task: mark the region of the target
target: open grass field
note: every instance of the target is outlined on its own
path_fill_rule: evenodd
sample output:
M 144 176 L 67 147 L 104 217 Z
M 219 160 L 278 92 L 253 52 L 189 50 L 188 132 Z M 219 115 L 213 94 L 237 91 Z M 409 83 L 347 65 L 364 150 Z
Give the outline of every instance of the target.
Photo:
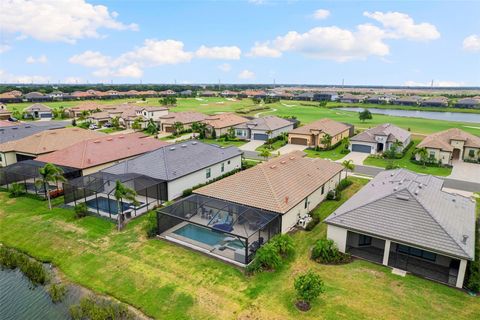
M 392 275 L 389 268 L 358 260 L 347 265 L 333 266 L 319 265 L 309 259 L 310 249 L 315 240 L 326 236 L 326 226 L 322 223 L 309 232 L 300 231 L 292 234 L 297 250 L 296 257 L 277 272 L 266 272 L 250 277 L 245 276 L 241 270 L 198 253 L 160 240 L 145 238 L 143 228 L 147 221 L 147 216 L 141 217 L 130 223 L 124 231 L 116 232 L 114 223 L 95 217 L 89 217 L 74 221 L 72 210 L 56 208 L 49 212 L 46 203 L 27 198 L 10 199 L 6 193 L 0 193 L 0 242 L 24 251 L 37 258 L 52 262 L 61 269 L 67 279 L 92 289 L 97 292 L 111 295 L 140 309 L 148 315 L 158 319 L 406 319 L 477 319 L 480 315 L 480 300 L 455 289 L 409 275 L 404 278 Z M 313 303 L 313 308 L 307 313 L 298 312 L 293 303 L 295 299 L 293 285 L 294 276 L 309 269 L 318 272 L 326 284 L 326 292 Z M 315 209 L 323 219 L 363 186 L 366 180 L 356 178 L 351 186 L 345 190 L 341 202 L 327 201 Z
M 456 122 L 452 121 L 429 120 L 417 118 L 411 118 L 382 115 L 373 114 L 373 120 L 369 120 L 364 123 L 358 119 L 358 113 L 354 112 L 335 110 L 331 108 L 319 108 L 315 102 L 293 101 L 287 101 L 269 104 L 270 110 L 261 111 L 262 116 L 263 115 L 295 116 L 303 123 L 308 123 L 326 117 L 335 120 L 350 123 L 361 129 L 366 129 L 380 124 L 389 122 L 405 129 L 410 129 L 412 133 L 427 134 L 455 127 L 462 129 L 476 135 L 480 135 L 480 124 Z M 246 107 L 250 107 L 254 105 L 251 99 L 236 100 L 214 97 L 216 98 L 179 98 L 177 106 L 171 109 L 173 112 L 184 111 L 196 111 L 208 114 L 212 114 L 220 112 L 233 112 Z M 94 100 L 99 103 L 112 104 L 116 104 L 124 102 L 137 102 L 141 105 L 158 105 L 159 98 L 147 98 L 145 102 L 138 99 Z M 68 108 L 81 102 L 69 101 L 67 102 L 53 102 L 45 104 L 55 108 L 62 106 Z M 22 103 L 20 104 L 9 104 L 8 108 L 12 110 L 16 108 L 21 111 L 32 103 Z M 250 116 L 254 115 L 258 112 L 253 112 Z

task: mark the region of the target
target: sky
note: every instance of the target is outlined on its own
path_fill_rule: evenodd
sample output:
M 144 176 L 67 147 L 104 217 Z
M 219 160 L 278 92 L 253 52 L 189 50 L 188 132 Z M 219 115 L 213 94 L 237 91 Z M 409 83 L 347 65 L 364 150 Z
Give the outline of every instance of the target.
M 313 1 L 287 0 L 189 1 L 119 0 L 113 1 L 91 0 L 0 0 L 0 83 L 166 83 L 189 84 L 222 83 L 283 84 L 352 85 L 430 86 L 433 80 L 434 86 L 480 86 L 480 1 Z

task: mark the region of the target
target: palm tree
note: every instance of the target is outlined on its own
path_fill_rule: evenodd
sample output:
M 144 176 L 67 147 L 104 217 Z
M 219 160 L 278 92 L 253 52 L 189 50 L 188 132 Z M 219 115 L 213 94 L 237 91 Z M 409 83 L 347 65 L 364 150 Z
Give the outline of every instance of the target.
M 328 134 L 323 134 L 325 135 L 321 138 L 320 142 L 324 147 L 325 149 L 329 149 L 331 145 L 332 141 L 332 136 Z
M 56 184 L 59 182 L 63 182 L 67 180 L 63 177 L 63 170 L 51 163 L 47 163 L 44 167 L 40 168 L 39 171 L 41 178 L 37 179 L 35 183 L 37 187 L 44 187 L 46 197 L 48 201 L 49 209 L 52 210 L 49 188 L 49 183 L 52 182 Z
M 420 160 L 423 166 L 425 166 L 426 163 L 428 158 L 428 152 L 426 148 L 424 147 L 422 148 L 420 148 L 414 153 L 420 157 Z
M 132 125 L 132 128 L 134 131 L 141 130 L 142 126 L 141 123 L 142 119 L 138 117 L 138 118 L 135 119 Z
M 116 117 L 113 117 L 110 121 L 111 124 L 114 129 L 118 130 L 120 127 L 120 119 L 117 115 Z
M 116 182 L 114 196 L 117 202 L 117 221 L 118 231 L 120 231 L 122 227 L 120 215 L 122 214 L 121 203 L 122 199 L 125 199 L 131 201 L 134 205 L 139 202 L 137 202 L 136 197 L 137 193 L 132 189 L 128 187 L 121 183 L 121 181 L 117 180 Z
M 265 160 L 269 160 L 268 159 L 271 155 L 270 151 L 267 149 L 262 149 L 262 150 L 259 154 L 260 156 L 265 158 Z
M 199 133 L 200 136 L 200 123 L 198 122 L 194 122 L 191 124 L 191 128 L 193 133 L 193 137 L 195 137 L 195 133 Z
M 177 121 L 173 123 L 174 135 L 176 136 L 180 134 L 180 132 L 182 132 L 184 128 L 183 123 Z
M 349 169 L 352 173 L 355 168 L 355 166 L 352 160 L 344 160 L 342 163 L 342 164 L 346 171 L 346 176 L 347 178 L 348 174 Z
M 151 117 L 148 121 L 147 125 L 146 132 L 151 135 L 155 135 L 158 134 L 158 127 L 154 120 Z

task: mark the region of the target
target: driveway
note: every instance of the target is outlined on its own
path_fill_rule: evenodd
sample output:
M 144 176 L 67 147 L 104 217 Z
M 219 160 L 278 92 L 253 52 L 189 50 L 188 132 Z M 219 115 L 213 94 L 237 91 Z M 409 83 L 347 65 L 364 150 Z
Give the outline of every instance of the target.
M 264 144 L 265 142 L 266 141 L 256 140 L 252 140 L 247 143 L 239 147 L 240 150 L 245 151 L 255 151 L 256 148 Z
M 335 162 L 340 162 L 340 163 L 346 160 L 352 160 L 355 165 L 363 165 L 363 161 L 370 155 L 369 153 L 355 152 L 351 152 L 341 159 L 340 159 Z
M 480 179 L 480 164 L 469 163 L 461 161 L 462 160 L 453 161 L 453 167 L 451 175 L 447 178 L 466 181 L 479 183 Z
M 292 144 L 288 144 L 284 146 L 275 151 L 271 153 L 275 153 L 279 152 L 280 155 L 286 154 L 295 151 L 302 151 L 306 149 L 307 147 L 308 146 Z

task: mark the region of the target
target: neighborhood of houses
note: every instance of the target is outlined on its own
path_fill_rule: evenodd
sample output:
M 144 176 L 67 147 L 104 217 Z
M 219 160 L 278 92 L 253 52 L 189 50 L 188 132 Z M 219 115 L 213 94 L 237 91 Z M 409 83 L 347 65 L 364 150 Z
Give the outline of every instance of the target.
M 203 141 L 193 134 L 181 141 L 161 140 L 141 132 L 107 134 L 102 132 L 50 121 L 7 122 L 11 116 L 2 103 L 0 114 L 0 186 L 7 189 L 19 184 L 28 192 L 48 198 L 63 195 L 65 207 L 85 205 L 90 213 L 115 220 L 122 224 L 151 210 L 157 210 L 157 236 L 242 267 L 246 266 L 255 258 L 255 252 L 275 235 L 303 227 L 311 220 L 310 212 L 327 198 L 351 172 L 339 161 L 307 157 L 304 149 L 326 149 L 346 141 L 349 152 L 376 155 L 391 150 L 401 152 L 411 144 L 412 138 L 409 131 L 387 123 L 360 132 L 352 125 L 325 118 L 300 126 L 292 119 L 270 116 L 251 118 L 232 113 L 208 115 L 194 111 L 172 112 L 165 106 L 152 107 L 124 104 L 110 106 L 84 102 L 63 112 L 70 118 L 83 118 L 98 127 L 105 126 L 117 117 L 123 127 L 131 129 L 136 121 L 142 130 L 154 122 L 159 132 L 168 135 L 181 129 L 186 130 L 202 124 L 209 135 L 215 137 L 233 135 L 235 139 L 264 142 L 284 136 L 292 151 L 264 160 L 249 168 L 242 167 L 243 150 L 233 146 L 223 147 Z M 384 170 L 324 220 L 328 227 L 328 238 L 333 240 L 341 252 L 459 288 L 463 288 L 467 262 L 475 260 L 475 202 L 470 197 L 444 191 L 442 178 L 420 174 L 404 169 Z M 416 147 L 425 149 L 430 160 L 450 166 L 455 161 L 480 162 L 480 138 L 459 129 L 450 129 L 429 135 Z M 295 96 L 303 99 L 404 104 L 448 105 L 448 100 L 440 97 L 429 99 L 411 97 L 340 95 L 329 92 Z M 51 120 L 53 111 L 40 102 L 66 98 L 60 91 L 50 94 L 31 93 L 11 98 L 36 102 L 24 110 L 25 118 Z M 74 92 L 69 96 L 84 100 L 95 95 L 100 97 L 178 95 L 192 96 L 193 92 L 118 92 L 113 90 L 102 93 L 90 90 L 86 92 Z M 40 169 L 47 164 L 53 164 L 62 170 L 65 180 L 39 187 Z M 118 182 L 135 191 L 135 198 L 117 200 L 115 192 Z M 251 96 L 252 92 L 204 91 L 201 96 Z M 474 107 L 479 105 L 480 100 L 471 98 Z M 0 95 L 9 100 L 15 93 Z

